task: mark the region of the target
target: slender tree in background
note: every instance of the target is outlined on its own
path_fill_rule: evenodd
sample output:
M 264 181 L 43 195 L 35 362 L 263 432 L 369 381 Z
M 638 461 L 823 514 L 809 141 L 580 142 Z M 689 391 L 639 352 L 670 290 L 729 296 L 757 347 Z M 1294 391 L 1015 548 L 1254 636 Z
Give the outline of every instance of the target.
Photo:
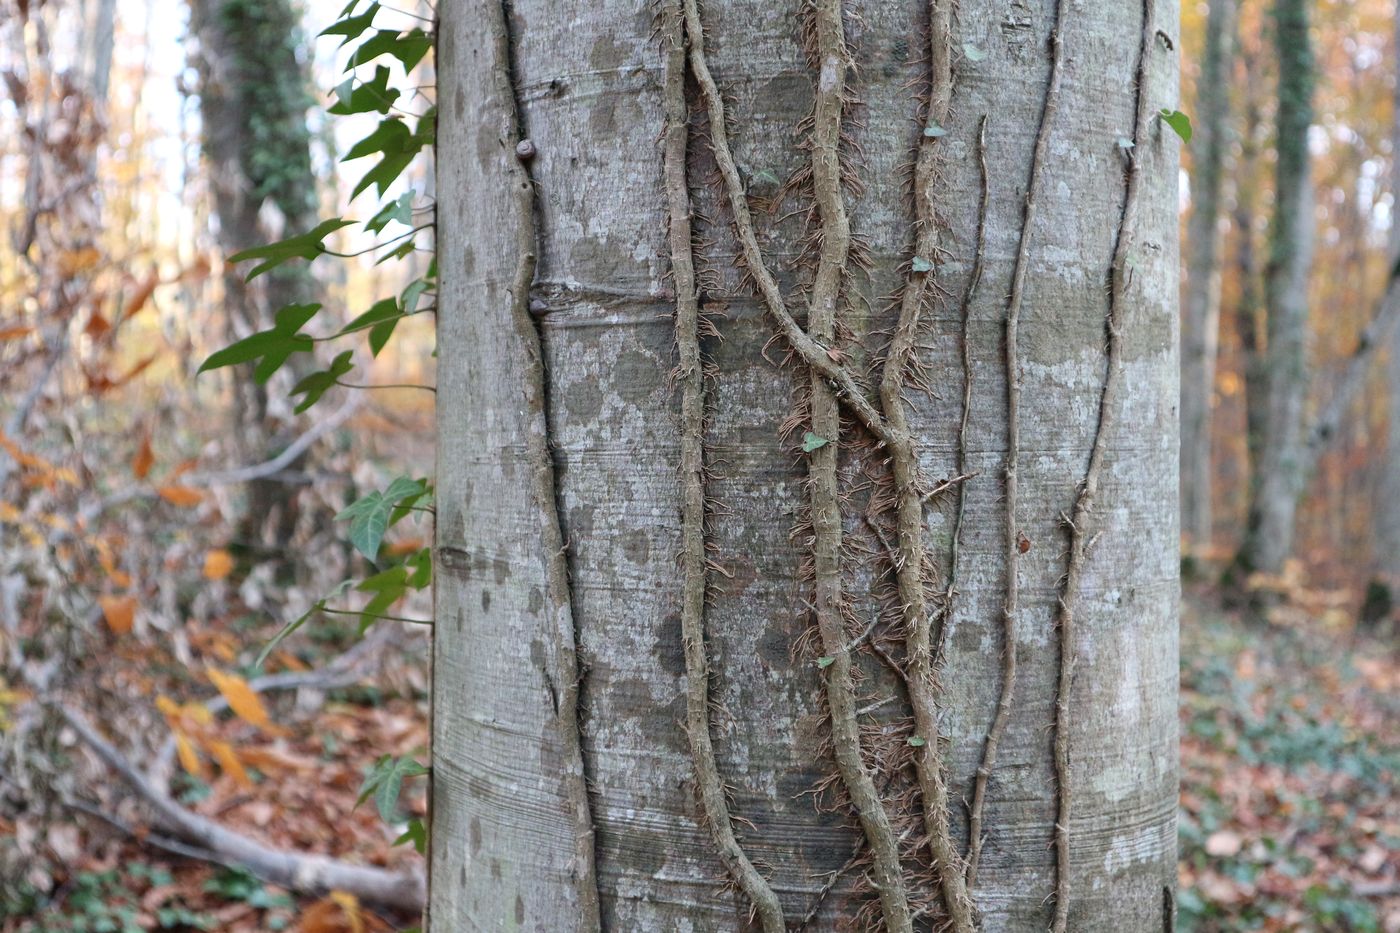
M 312 103 L 306 63 L 298 56 L 303 39 L 298 8 L 289 0 L 191 0 L 191 28 L 199 43 L 194 59 L 199 75 L 205 155 L 209 162 L 219 242 L 226 255 L 275 239 L 309 230 L 318 222 L 318 207 L 306 115 Z M 281 307 L 315 301 L 319 291 L 306 267 L 286 264 L 251 284 L 231 265 L 224 271 L 223 288 L 228 318 L 240 335 L 266 328 Z M 254 462 L 273 456 L 285 441 L 264 387 L 248 378 L 240 378 L 238 416 L 244 458 Z M 272 478 L 252 481 L 244 530 L 250 541 L 260 541 L 266 529 L 268 541 L 287 541 L 294 521 L 292 487 Z M 300 355 L 288 365 L 306 367 Z
M 1191 186 L 1192 207 L 1186 235 L 1186 281 L 1182 310 L 1181 434 L 1181 509 L 1183 529 L 1193 549 L 1208 548 L 1212 537 L 1211 417 L 1219 336 L 1221 279 L 1221 231 L 1227 156 L 1231 142 L 1228 128 L 1235 39 L 1235 0 L 1211 0 L 1196 96 L 1196 130 L 1193 144 Z
M 1376 511 L 1378 552 L 1383 556 L 1378 570 L 1393 591 L 1400 587 L 1400 331 L 1395 331 L 1389 341 L 1385 372 L 1386 386 L 1388 390 L 1388 421 L 1386 459 L 1379 486 L 1381 495 Z M 1400 265 L 1400 200 L 1400 77 L 1397 76 L 1392 123 L 1391 170 L 1392 213 L 1390 255 L 1392 264 Z M 1396 17 L 1395 49 L 1400 53 L 1400 10 Z
M 707 930 L 819 928 L 1159 931 L 1173 924 L 1176 837 L 1177 519 L 1177 139 L 1159 109 L 1176 107 L 1178 7 L 1172 0 L 1072 3 L 927 0 L 798 4 L 599 1 L 584 14 L 553 0 L 445 0 L 439 7 L 439 386 L 430 928 L 437 933 L 473 928 Z
M 1260 435 L 1251 478 L 1250 500 L 1245 536 L 1235 561 L 1238 571 L 1278 573 L 1293 549 L 1295 516 L 1309 468 L 1303 416 L 1310 383 L 1307 354 L 1308 328 L 1308 290 L 1313 238 L 1313 206 L 1308 141 L 1315 76 L 1309 25 L 1309 0 L 1276 0 L 1274 8 L 1274 37 L 1279 66 L 1277 116 L 1275 203 L 1265 280 L 1267 343 L 1261 366 L 1262 384 L 1249 389 L 1261 393 Z

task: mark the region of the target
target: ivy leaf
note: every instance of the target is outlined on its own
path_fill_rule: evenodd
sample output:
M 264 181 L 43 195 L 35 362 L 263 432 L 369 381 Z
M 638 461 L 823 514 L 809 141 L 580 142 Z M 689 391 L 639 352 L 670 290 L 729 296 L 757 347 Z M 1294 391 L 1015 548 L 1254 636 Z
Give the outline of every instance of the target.
M 379 265 L 392 260 L 402 258 L 412 253 L 416 248 L 414 240 L 411 236 L 405 240 L 388 253 L 381 256 L 376 260 L 375 265 Z
M 419 131 L 411 131 L 403 120 L 397 116 L 388 117 L 371 133 L 352 146 L 341 161 L 346 162 L 380 153 L 382 159 L 359 180 L 352 191 L 352 199 L 371 185 L 376 186 L 381 197 L 393 182 L 432 139 L 431 122 L 426 114 L 419 122 Z M 403 222 L 411 224 L 411 203 L 407 207 L 408 219 Z
M 909 746 L 914 747 L 921 747 L 927 744 L 925 738 L 915 735 L 909 737 L 906 741 Z
M 397 222 L 406 226 L 412 226 L 412 220 L 414 191 L 409 191 L 402 194 L 397 200 L 390 202 L 381 208 L 370 220 L 365 222 L 365 228 L 378 234 L 391 222 Z
M 802 444 L 802 450 L 808 453 L 812 452 L 823 447 L 829 443 L 828 439 L 823 438 L 809 431 L 804 434 Z
M 1123 150 L 1128 150 L 1135 147 L 1135 143 L 1129 138 L 1121 135 L 1117 140 L 1117 146 Z
M 418 279 L 407 285 L 400 299 L 404 315 L 410 315 L 416 312 L 419 299 L 432 285 L 427 279 Z
M 397 846 L 411 843 L 418 854 L 422 855 L 426 854 L 427 842 L 427 831 L 421 819 L 415 817 L 410 819 L 404 832 L 393 841 L 392 845 Z
M 427 492 L 426 480 L 416 480 L 405 477 L 398 477 L 382 492 L 375 490 L 350 505 L 336 516 L 336 520 L 346 520 L 350 522 L 349 537 L 356 549 L 370 561 L 376 561 L 383 537 L 389 526 L 399 519 L 392 517 L 394 512 L 406 503 L 410 506 Z
M 347 66 L 347 71 L 385 55 L 393 56 L 401 62 L 406 72 L 411 71 L 426 55 L 432 49 L 432 38 L 421 29 L 416 28 L 405 32 L 382 29 L 366 40 L 355 50 Z
M 353 1 L 342 10 L 342 18 L 321 32 L 318 37 L 337 36 L 342 36 L 340 47 L 357 38 L 370 28 L 373 20 L 381 8 L 378 2 L 372 3 L 365 13 L 358 15 L 351 15 L 357 3 Z
M 328 108 L 327 112 L 336 115 L 346 115 L 358 113 L 376 112 L 386 115 L 401 94 L 400 89 L 389 87 L 390 71 L 386 66 L 376 66 L 374 76 L 370 80 L 356 82 L 354 78 L 348 79 L 335 89 L 337 103 Z
M 935 121 L 930 120 L 922 132 L 924 136 L 930 138 L 940 138 L 946 136 L 948 131 Z
M 374 575 L 361 582 L 356 588 L 358 591 L 373 594 L 362 610 L 359 631 L 361 635 L 382 618 L 391 607 L 405 596 L 408 588 L 409 574 L 406 564 L 398 564 Z
M 323 242 L 331 233 L 354 222 L 338 217 L 322 222 L 310 231 L 273 243 L 244 250 L 229 257 L 229 261 L 235 264 L 250 260 L 264 260 L 251 270 L 246 277 L 248 281 L 286 262 L 297 258 L 311 260 L 327 251 Z
M 987 53 L 971 43 L 964 43 L 962 48 L 965 56 L 968 60 L 975 63 L 983 61 L 987 57 Z
M 408 778 L 429 774 L 430 769 L 410 757 L 398 758 L 387 755 L 380 757 L 371 768 L 361 786 L 355 805 L 357 807 L 373 796 L 376 808 L 382 820 L 389 823 L 394 821 L 403 781 Z
M 306 397 L 295 407 L 295 413 L 301 414 L 313 405 L 344 376 L 353 370 L 352 356 L 354 351 L 344 351 L 335 358 L 328 369 L 312 373 L 304 378 L 294 386 L 291 392 L 292 396 L 302 395 Z
M 920 256 L 915 256 L 912 261 L 912 271 L 916 273 L 926 273 L 932 271 L 934 267 L 930 261 Z
M 396 299 L 386 298 L 377 302 L 367 311 L 358 316 L 334 336 L 338 337 L 363 330 L 370 329 L 369 340 L 372 354 L 376 357 L 387 343 L 399 321 L 405 316 Z
M 831 656 L 824 656 L 818 658 L 816 663 L 819 669 L 824 669 L 834 663 L 835 658 Z
M 279 630 L 260 652 L 254 663 L 254 668 L 261 668 L 265 661 L 284 639 L 292 634 L 314 616 L 325 609 L 331 600 L 336 599 L 354 585 L 355 581 L 348 579 L 338 584 L 335 589 L 314 604 L 308 611 Z
M 253 376 L 257 382 L 264 383 L 280 368 L 293 353 L 311 351 L 314 345 L 311 338 L 297 331 L 321 309 L 320 303 L 288 305 L 277 312 L 273 329 L 256 333 L 212 354 L 199 368 L 198 373 L 260 359 Z
M 1193 135 L 1193 131 L 1190 119 L 1187 115 L 1179 110 L 1169 110 L 1165 108 L 1159 111 L 1159 117 L 1165 123 L 1182 139 L 1183 143 L 1189 143 Z

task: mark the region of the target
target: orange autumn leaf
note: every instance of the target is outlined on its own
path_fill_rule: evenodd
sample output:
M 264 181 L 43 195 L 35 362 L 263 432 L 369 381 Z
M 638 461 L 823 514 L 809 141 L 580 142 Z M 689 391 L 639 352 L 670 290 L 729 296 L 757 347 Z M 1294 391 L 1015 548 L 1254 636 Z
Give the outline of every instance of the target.
M 270 732 L 277 731 L 271 720 L 261 699 L 245 680 L 237 675 L 223 672 L 208 666 L 207 672 L 210 679 L 236 715 L 248 723 Z
M 193 742 L 185 733 L 177 729 L 174 733 L 178 758 L 184 770 L 189 774 L 203 780 L 207 780 L 207 770 Z
M 149 434 L 143 437 L 141 446 L 131 464 L 132 472 L 137 479 L 145 479 L 154 464 L 154 457 Z
M 20 325 L 0 328 L 0 341 L 7 341 L 17 339 L 33 332 L 33 327 Z
M 203 493 L 196 489 L 185 486 L 171 485 L 159 487 L 157 491 L 161 498 L 174 505 L 182 507 L 195 507 L 203 501 Z
M 88 321 L 84 328 L 84 333 L 92 339 L 97 340 L 101 338 L 111 331 L 112 326 L 105 316 L 98 311 L 94 311 Z
M 222 772 L 230 777 L 240 786 L 246 788 L 252 787 L 252 781 L 234 749 L 229 743 L 222 741 L 214 741 L 209 743 L 209 751 L 218 763 Z
M 98 601 L 107 625 L 114 634 L 121 635 L 127 634 L 132 630 L 137 602 L 134 596 L 101 596 Z
M 203 576 L 210 581 L 225 579 L 231 573 L 235 565 L 234 559 L 227 550 L 219 549 L 213 549 L 206 553 L 203 566 Z
M 160 283 L 158 276 L 152 272 L 138 287 L 123 309 L 122 319 L 130 318 L 141 310 L 147 303 Z

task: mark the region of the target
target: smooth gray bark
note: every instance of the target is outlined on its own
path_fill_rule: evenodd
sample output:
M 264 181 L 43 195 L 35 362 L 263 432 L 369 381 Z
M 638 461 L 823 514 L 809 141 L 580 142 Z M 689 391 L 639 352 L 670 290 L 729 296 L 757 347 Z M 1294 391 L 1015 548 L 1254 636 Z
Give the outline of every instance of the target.
M 501 16 L 492 0 L 445 0 L 439 7 L 439 415 L 430 930 L 582 929 L 573 769 L 560 674 L 576 634 L 582 688 L 579 711 L 604 929 L 740 931 L 748 914 L 699 819 L 686 721 L 686 673 L 681 635 L 679 398 L 661 146 L 665 61 L 649 4 L 518 0 L 509 5 L 510 56 L 504 56 L 485 26 Z M 1170 924 L 1176 873 L 1178 521 L 1176 137 L 1154 119 L 1136 149 L 1142 172 L 1123 317 L 1121 394 L 1107 416 L 1104 459 L 1078 600 L 1068 719 L 1072 807 L 1069 929 L 1086 933 L 1160 931 Z M 1099 426 L 1111 263 L 1125 195 L 1122 137 L 1132 135 L 1142 2 L 1066 4 L 1062 101 L 1051 126 L 1020 322 L 1019 585 L 1016 694 L 988 791 L 975 899 L 983 930 L 1044 931 L 1054 914 L 1056 797 L 1051 730 L 1060 667 L 1055 615 L 1066 564 L 1066 528 Z M 702 347 L 714 367 L 706 445 L 713 471 L 708 541 L 718 566 L 705 608 L 715 751 L 741 842 L 795 922 L 817 906 L 825 883 L 847 863 L 859 833 L 849 813 L 820 811 L 808 792 L 832 773 L 818 663 L 794 646 L 809 630 L 806 538 L 789 536 L 805 502 L 805 458 L 781 429 L 808 374 L 773 344 L 774 323 L 735 267 L 736 245 L 696 99 L 692 98 L 691 184 L 704 309 L 720 332 Z M 1005 555 L 1006 378 L 1002 340 L 1031 159 L 1046 91 L 1053 0 L 962 0 L 956 21 L 954 87 L 940 188 L 939 288 L 957 297 L 972 267 L 978 212 L 977 126 L 986 114 L 990 193 L 984 278 L 970 305 L 967 344 L 974 381 L 967 439 L 967 500 L 955 601 L 946 626 L 941 682 L 954 840 L 964 851 L 970 793 L 1000 692 Z M 927 3 L 847 2 L 856 104 L 846 127 L 860 145 L 861 195 L 846 194 L 851 226 L 871 261 L 840 308 L 846 360 L 873 384 L 907 267 L 913 208 L 906 171 L 919 141 Z M 709 66 L 730 96 L 730 138 L 755 203 L 808 162 L 795 128 L 810 113 L 818 80 L 799 47 L 802 4 L 733 0 L 705 5 Z M 962 413 L 962 322 L 956 300 L 935 304 L 917 353 L 934 391 L 906 393 L 924 476 L 956 474 Z M 519 260 L 516 142 L 497 72 L 508 66 L 532 158 L 539 256 L 529 303 L 544 351 L 547 412 L 533 411 L 529 347 L 512 312 Z M 561 625 L 531 451 L 547 428 L 571 583 L 572 627 Z M 1177 106 L 1176 2 L 1157 2 L 1145 97 L 1152 109 Z M 755 210 L 764 253 L 788 293 L 799 295 L 802 218 Z M 871 733 L 902 728 L 908 705 L 890 672 L 861 654 L 860 701 L 896 700 L 862 716 Z M 810 928 L 860 927 L 859 868 L 838 875 Z M 871 595 L 879 565 L 850 545 L 846 586 L 860 627 L 883 607 Z M 886 468 L 843 452 L 847 540 L 864 542 L 857 468 Z M 946 495 L 931 510 L 926 547 L 945 569 L 954 510 Z M 925 863 L 906 860 L 911 893 L 937 905 Z
M 1182 305 L 1181 444 L 1181 509 L 1183 530 L 1192 549 L 1208 548 L 1212 537 L 1211 417 L 1219 336 L 1221 278 L 1221 224 L 1226 162 L 1230 141 L 1228 129 L 1235 40 L 1235 0 L 1211 0 L 1196 96 L 1196 131 L 1194 136 L 1191 188 L 1192 207 L 1186 235 L 1186 282 Z
M 1303 418 L 1311 379 L 1308 364 L 1308 302 L 1314 218 L 1308 134 L 1312 119 L 1314 65 L 1309 26 L 1309 0 L 1275 0 L 1274 37 L 1279 66 L 1277 120 L 1275 202 L 1265 283 L 1268 343 L 1261 368 L 1262 416 L 1244 540 L 1235 560 L 1244 572 L 1279 573 L 1293 550 L 1296 512 L 1307 476 L 1307 448 Z

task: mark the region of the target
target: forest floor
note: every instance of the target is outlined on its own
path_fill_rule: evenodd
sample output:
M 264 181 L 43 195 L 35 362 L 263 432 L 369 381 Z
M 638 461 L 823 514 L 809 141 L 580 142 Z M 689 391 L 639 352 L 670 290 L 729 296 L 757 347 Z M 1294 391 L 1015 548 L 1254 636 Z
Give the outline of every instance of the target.
M 1400 643 L 1328 629 L 1317 618 L 1252 625 L 1220 609 L 1207 593 L 1189 594 L 1182 623 L 1182 797 L 1180 930 L 1197 933 L 1307 930 L 1400 932 Z M 427 739 L 421 641 L 395 647 L 393 661 L 360 686 L 321 693 L 266 695 L 276 728 L 259 729 L 240 718 L 216 718 L 198 734 L 201 749 L 223 741 L 237 750 L 252 779 L 201 764 L 198 775 L 179 774 L 172 787 L 187 807 L 281 848 L 321 851 L 354 861 L 400 868 L 417 859 L 410 846 L 392 846 L 404 823 L 384 824 L 372 803 L 356 806 L 364 778 L 380 755 L 421 755 Z M 141 931 L 300 931 L 304 933 L 387 933 L 412 923 L 341 896 L 297 899 L 244 873 L 181 858 L 88 824 L 56 824 L 39 843 L 69 868 L 26 902 L 0 899 L 0 932 L 13 933 L 137 933 Z M 190 658 L 152 658 L 149 647 L 103 658 L 103 677 L 116 694 L 175 697 L 181 703 L 209 696 L 180 672 L 228 662 L 237 650 L 228 627 L 189 632 Z M 425 814 L 423 780 L 406 781 L 397 820 Z M 325 664 L 344 641 L 310 647 Z M 283 664 L 318 663 L 304 651 L 300 660 L 284 654 Z M 137 811 L 117 809 L 129 819 L 139 821 Z

